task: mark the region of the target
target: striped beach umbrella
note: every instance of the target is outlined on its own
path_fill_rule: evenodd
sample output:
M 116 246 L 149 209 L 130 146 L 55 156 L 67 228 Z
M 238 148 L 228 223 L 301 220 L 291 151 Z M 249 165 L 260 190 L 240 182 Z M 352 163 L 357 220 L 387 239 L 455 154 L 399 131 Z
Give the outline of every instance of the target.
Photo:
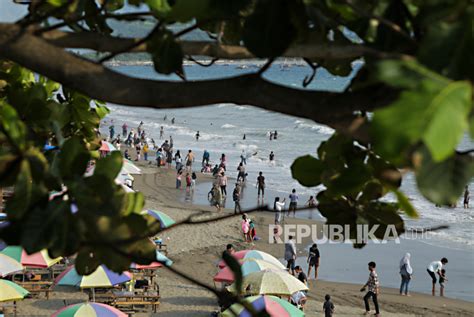
M 47 250 L 43 250 L 39 252 L 29 255 L 26 252 L 22 247 L 18 246 L 8 246 L 3 249 L 0 253 L 8 256 L 21 263 L 23 266 L 33 268 L 47 268 L 59 262 L 62 258 L 60 257 L 53 259 L 49 257 Z
M 109 142 L 102 140 L 101 143 L 101 148 L 100 146 L 99 151 L 108 152 L 117 151 L 116 147 Z
M 84 276 L 78 274 L 74 266 L 70 266 L 55 279 L 55 284 L 61 286 L 74 286 L 82 288 L 107 288 L 130 281 L 131 279 L 131 274 L 128 272 L 116 273 L 108 269 L 105 265 L 101 265 L 92 273 L 90 275 Z
M 24 268 L 21 264 L 21 263 L 10 257 L 4 254 L 0 253 L 0 277 L 6 276 L 10 274 L 18 272 L 23 270 Z
M 115 308 L 111 306 L 99 303 L 92 303 L 83 303 L 71 305 L 65 307 L 59 310 L 52 315 L 52 317 L 127 317 L 128 315 Z
M 151 269 L 155 269 L 163 266 L 164 265 L 158 262 L 153 262 L 147 265 L 143 265 L 135 263 L 131 263 L 130 268 L 133 269 L 140 270 Z
M 29 292 L 20 286 L 10 281 L 6 280 L 0 279 L 0 302 L 11 301 L 21 300 L 22 299 L 29 294 Z
M 237 260 L 252 259 L 265 260 L 263 261 L 269 262 L 273 264 L 281 269 L 286 269 L 285 267 L 278 259 L 271 255 L 265 252 L 256 250 L 242 250 L 235 253 L 231 255 L 237 259 Z M 223 260 L 219 262 L 219 267 L 222 268 L 226 266 L 225 262 Z
M 251 273 L 260 271 L 268 269 L 277 271 L 282 269 L 278 266 L 272 263 L 263 260 L 251 259 L 244 259 L 241 264 L 242 275 L 245 276 Z M 230 268 L 226 266 L 219 271 L 214 277 L 214 281 L 219 282 L 225 282 L 229 283 L 234 282 L 234 274 Z
M 146 210 L 142 211 L 142 214 L 151 216 L 152 217 L 160 222 L 161 228 L 165 228 L 175 224 L 175 221 L 170 217 L 166 214 L 162 212 L 149 209 L 151 210 Z
M 141 174 L 141 169 L 135 165 L 132 161 L 129 160 L 124 158 L 121 173 L 128 174 Z
M 265 295 L 290 296 L 298 291 L 308 290 L 308 287 L 295 277 L 292 275 L 285 271 L 275 271 L 265 270 L 263 271 L 251 273 L 243 277 L 242 288 L 242 292 L 244 289 L 247 295 Z M 228 287 L 229 291 L 236 293 L 237 291 L 235 283 Z
M 279 298 L 275 296 L 269 296 L 265 295 L 263 296 L 255 296 L 249 297 L 244 299 L 244 301 L 252 305 L 256 312 L 263 312 L 264 309 L 271 317 L 303 317 L 305 316 L 304 312 L 300 310 L 296 307 L 287 301 Z M 242 305 L 236 303 L 222 313 L 222 317 L 233 317 L 237 316 L 232 312 L 235 312 L 238 317 L 248 317 L 252 316 L 250 312 L 245 309 Z

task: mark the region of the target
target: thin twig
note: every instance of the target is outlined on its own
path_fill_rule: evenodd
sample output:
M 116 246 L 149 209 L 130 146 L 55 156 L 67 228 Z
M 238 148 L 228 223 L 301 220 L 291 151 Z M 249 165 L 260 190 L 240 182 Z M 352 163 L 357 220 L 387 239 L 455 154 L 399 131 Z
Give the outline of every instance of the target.
M 267 70 L 269 69 L 273 62 L 274 62 L 275 58 L 270 58 L 259 70 L 256 74 L 259 76 L 260 76 Z
M 305 88 L 312 82 L 315 77 L 317 71 L 320 66 L 321 65 L 316 64 L 315 66 L 309 59 L 305 58 L 304 57 L 304 61 L 309 65 L 312 70 L 312 74 L 309 76 L 305 76 L 305 77 L 302 84 Z
M 205 67 L 209 67 L 213 65 L 214 65 L 215 62 L 219 60 L 219 58 L 214 57 L 209 63 L 205 64 L 195 59 L 191 56 L 187 56 L 187 59 L 190 61 L 195 63 L 200 66 Z

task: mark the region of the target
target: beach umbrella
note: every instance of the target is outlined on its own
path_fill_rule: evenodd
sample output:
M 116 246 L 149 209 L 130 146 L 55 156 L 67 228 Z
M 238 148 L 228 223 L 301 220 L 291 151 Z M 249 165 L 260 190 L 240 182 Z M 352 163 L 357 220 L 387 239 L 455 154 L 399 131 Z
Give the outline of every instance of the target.
M 264 309 L 272 317 L 303 317 L 305 316 L 304 312 L 300 310 L 289 302 L 281 299 L 275 296 L 270 296 L 266 295 L 262 296 L 252 296 L 244 299 L 245 302 L 251 304 L 254 309 L 258 312 L 262 312 Z M 234 312 L 236 313 L 238 317 L 250 317 L 251 313 L 245 309 L 242 305 L 236 303 L 222 313 L 221 317 L 235 317 Z
M 122 168 L 121 173 L 126 174 L 141 174 L 141 169 L 135 165 L 132 161 L 129 160 L 124 158 Z
M 242 290 L 244 292 L 248 295 L 257 295 L 262 294 L 284 296 L 290 296 L 298 291 L 308 290 L 308 287 L 295 277 L 287 272 L 285 271 L 275 271 L 265 270 L 263 271 L 251 273 L 243 277 Z M 233 293 L 237 292 L 234 282 L 228 289 Z
M 243 259 L 241 265 L 242 275 L 245 276 L 251 273 L 269 269 L 277 271 L 282 269 L 278 266 L 272 263 L 263 260 L 253 259 Z M 219 282 L 226 282 L 230 283 L 234 281 L 234 274 L 230 268 L 226 266 L 219 271 L 214 277 L 214 281 Z
M 47 250 L 43 250 L 39 252 L 29 255 L 26 252 L 22 247 L 18 246 L 8 246 L 3 249 L 0 253 L 8 256 L 21 263 L 23 266 L 33 268 L 47 268 L 59 262 L 63 258 L 60 257 L 53 259 L 49 257 Z
M 25 289 L 18 285 L 10 281 L 6 280 L 0 279 L 0 302 L 11 301 L 21 300 L 22 299 L 30 293 Z
M 6 276 L 13 273 L 18 272 L 23 270 L 24 268 L 21 263 L 10 257 L 4 254 L 0 253 L 0 277 Z
M 276 265 L 278 267 L 282 269 L 286 269 L 286 268 L 278 259 L 271 255 L 265 252 L 256 250 L 242 250 L 235 253 L 231 255 L 238 260 L 251 259 L 257 259 L 266 261 Z M 219 267 L 222 268 L 226 266 L 226 264 L 222 259 L 219 263 Z
M 52 317 L 127 317 L 128 315 L 113 307 L 105 304 L 90 302 L 92 303 L 83 303 L 71 305 L 65 307 L 59 310 L 52 315 Z
M 82 288 L 109 288 L 114 286 L 120 284 L 127 282 L 131 280 L 131 276 L 130 272 L 116 273 L 110 270 L 104 265 L 100 265 L 94 272 L 89 275 L 83 276 L 78 274 L 74 266 L 70 266 L 55 279 L 55 284 L 59 286 L 74 286 Z
M 131 263 L 130 268 L 133 269 L 140 270 L 151 269 L 155 269 L 163 266 L 164 265 L 158 262 L 153 262 L 147 265 L 143 265 L 135 263 Z
M 160 222 L 161 228 L 165 228 L 175 224 L 175 221 L 170 217 L 166 214 L 162 212 L 154 210 L 146 210 L 142 211 L 142 214 L 151 216 L 152 217 Z
M 99 151 L 108 152 L 117 151 L 117 150 L 114 145 L 113 146 L 110 142 L 104 141 L 102 139 L 101 144 L 101 148 L 100 146 Z

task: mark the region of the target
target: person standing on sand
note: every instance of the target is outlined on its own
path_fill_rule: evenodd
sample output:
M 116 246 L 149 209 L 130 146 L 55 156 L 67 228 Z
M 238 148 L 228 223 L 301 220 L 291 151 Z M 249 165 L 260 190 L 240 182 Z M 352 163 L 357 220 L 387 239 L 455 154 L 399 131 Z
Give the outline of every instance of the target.
M 188 171 L 188 173 L 186 173 L 186 192 L 190 192 L 192 184 L 192 180 L 191 176 Z
M 233 191 L 233 200 L 235 204 L 234 209 L 234 214 L 241 213 L 242 211 L 240 204 L 241 195 L 241 191 L 240 186 L 237 182 Z M 238 209 L 238 213 L 237 211 Z
M 187 155 L 186 158 L 186 168 L 190 170 L 192 170 L 192 164 L 194 161 L 194 155 L 192 151 L 193 150 L 189 150 Z
M 297 190 L 293 189 L 291 194 L 289 196 L 290 202 L 289 207 L 289 211 L 288 209 L 287 215 L 289 216 L 291 211 L 293 211 L 293 216 L 295 217 L 297 206 L 298 198 L 298 194 L 297 196 L 296 191 Z
M 444 269 L 442 269 L 440 273 L 439 281 L 440 287 L 440 296 L 443 297 L 444 297 L 444 294 L 445 282 L 449 280 L 446 277 L 446 270 Z
M 260 192 L 262 195 L 262 201 L 264 198 L 265 180 L 265 177 L 264 177 L 262 172 L 260 170 L 259 175 L 257 178 L 257 182 L 256 186 L 258 190 L 258 199 L 260 199 Z
M 211 201 L 212 205 L 216 207 L 218 212 L 222 211 L 221 210 L 222 198 L 222 194 L 218 184 L 213 184 L 213 188 L 211 190 L 211 196 L 212 194 Z
M 275 225 L 277 225 L 281 224 L 282 220 L 282 209 L 284 209 L 286 201 L 285 197 L 280 203 L 280 198 L 278 197 L 276 197 L 274 202 L 275 218 Z
M 369 262 L 368 265 L 369 272 L 369 277 L 367 283 L 362 287 L 360 291 L 363 292 L 368 291 L 364 297 L 365 310 L 365 315 L 369 315 L 370 313 L 369 298 L 372 297 L 376 312 L 375 316 L 380 316 L 379 307 L 377 297 L 379 293 L 379 283 L 378 276 L 375 269 L 377 264 L 374 262 Z
M 401 260 L 399 265 L 401 278 L 400 293 L 400 295 L 410 296 L 409 295 L 408 289 L 411 278 L 412 278 L 413 270 L 411 266 L 410 260 L 411 256 L 410 253 L 406 253 L 404 257 Z
M 323 310 L 325 314 L 325 317 L 332 317 L 334 312 L 335 308 L 332 302 L 331 301 L 331 296 L 328 294 L 326 294 L 325 297 L 325 301 L 323 304 Z
M 192 180 L 191 185 L 191 189 L 194 191 L 196 184 L 197 176 L 195 172 L 192 172 L 191 178 Z
M 143 153 L 145 162 L 146 161 L 148 161 L 148 156 L 149 148 L 146 142 L 143 147 Z
M 290 273 L 294 276 L 295 275 L 295 271 L 296 251 L 296 244 L 294 240 L 293 241 L 293 236 L 289 236 L 289 240 L 285 243 L 285 250 L 284 257 L 287 262 L 287 268 Z
M 222 172 L 219 177 L 219 185 L 221 189 L 221 191 L 224 197 L 227 196 L 226 185 L 227 187 L 227 177 L 224 172 Z
M 468 209 L 469 208 L 470 194 L 468 187 L 468 185 L 465 186 L 465 187 L 463 203 L 464 209 Z
M 122 132 L 123 138 L 127 137 L 127 135 L 128 127 L 126 123 L 125 122 L 122 126 Z
M 110 138 L 111 143 L 113 139 L 115 134 L 115 128 L 113 124 L 109 127 L 110 137 Z
M 138 142 L 135 147 L 137 156 L 135 160 L 136 161 L 140 161 L 141 157 L 141 146 L 139 142 Z
M 439 261 L 435 261 L 431 262 L 427 268 L 427 271 L 430 276 L 432 280 L 432 295 L 435 296 L 436 294 L 436 283 L 437 281 L 436 274 L 441 275 L 441 271 L 446 264 L 448 263 L 448 259 L 444 257 Z
M 242 216 L 241 226 L 244 239 L 245 242 L 251 242 L 250 235 L 250 221 L 245 213 Z
M 310 275 L 312 267 L 314 267 L 314 279 L 316 280 L 318 276 L 318 271 L 320 263 L 320 253 L 316 243 L 315 243 L 310 247 L 307 261 L 308 265 L 308 278 L 310 278 Z

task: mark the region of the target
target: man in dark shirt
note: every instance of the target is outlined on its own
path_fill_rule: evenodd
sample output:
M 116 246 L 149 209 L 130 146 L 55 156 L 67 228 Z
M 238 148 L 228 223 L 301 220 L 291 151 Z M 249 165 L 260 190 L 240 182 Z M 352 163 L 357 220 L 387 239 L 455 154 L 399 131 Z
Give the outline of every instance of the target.
M 307 278 L 306 274 L 305 274 L 300 266 L 296 266 L 295 269 L 297 276 L 298 280 L 300 280 L 303 284 L 307 285 Z
M 259 177 L 258 175 L 257 179 L 258 197 L 260 197 L 260 192 L 262 195 L 262 200 L 264 197 L 265 179 L 262 172 L 259 172 Z

